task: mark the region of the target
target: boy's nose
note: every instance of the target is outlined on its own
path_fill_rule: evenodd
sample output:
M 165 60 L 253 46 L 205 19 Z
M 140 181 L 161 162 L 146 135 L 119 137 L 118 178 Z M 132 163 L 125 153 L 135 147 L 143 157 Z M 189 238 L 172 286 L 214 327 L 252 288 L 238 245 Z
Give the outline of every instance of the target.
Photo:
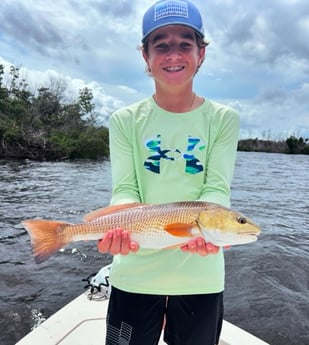
M 176 46 L 172 46 L 174 47 L 170 47 L 169 52 L 168 50 L 167 57 L 168 59 L 172 59 L 174 58 L 178 59 L 182 57 L 182 54 L 180 48 Z

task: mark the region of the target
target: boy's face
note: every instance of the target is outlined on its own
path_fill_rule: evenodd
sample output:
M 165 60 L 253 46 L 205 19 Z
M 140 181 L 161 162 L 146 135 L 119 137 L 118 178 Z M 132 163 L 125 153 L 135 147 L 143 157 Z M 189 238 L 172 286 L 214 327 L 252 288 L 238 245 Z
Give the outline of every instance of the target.
M 153 77 L 156 82 L 171 85 L 179 85 L 186 82 L 191 82 L 198 68 L 202 62 L 205 56 L 205 48 L 199 48 L 197 44 L 194 30 L 185 26 L 179 25 L 169 25 L 156 30 L 148 37 L 148 48 L 147 52 L 143 51 L 143 56 Z

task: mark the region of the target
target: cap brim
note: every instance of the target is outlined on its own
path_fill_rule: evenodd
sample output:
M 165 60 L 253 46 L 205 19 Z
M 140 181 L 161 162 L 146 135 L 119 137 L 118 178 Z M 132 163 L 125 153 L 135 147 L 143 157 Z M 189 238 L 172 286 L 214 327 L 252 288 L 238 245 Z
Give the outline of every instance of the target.
M 148 39 L 151 34 L 157 30 L 166 26 L 177 25 L 179 25 L 191 28 L 199 37 L 203 38 L 205 37 L 204 33 L 198 30 L 197 29 L 197 28 L 189 24 L 181 22 L 177 23 L 178 22 L 173 22 L 169 23 L 165 23 L 164 25 L 159 25 L 155 27 L 151 30 L 145 34 L 141 41 L 143 42 L 141 43 L 146 43 L 144 42 Z

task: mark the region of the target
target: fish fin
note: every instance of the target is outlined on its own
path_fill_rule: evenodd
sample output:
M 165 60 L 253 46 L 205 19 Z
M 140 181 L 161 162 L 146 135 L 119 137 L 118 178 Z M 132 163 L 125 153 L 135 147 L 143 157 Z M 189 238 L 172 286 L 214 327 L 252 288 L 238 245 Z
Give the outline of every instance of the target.
M 70 241 L 64 237 L 66 236 L 61 236 L 61 234 L 65 228 L 72 224 L 50 220 L 34 219 L 22 221 L 22 224 L 29 234 L 31 238 L 32 251 L 34 256 L 35 261 L 37 264 L 41 263 L 45 261 L 56 252 L 60 249 L 64 247 Z
M 89 222 L 94 220 L 100 217 L 122 211 L 126 209 L 134 208 L 139 206 L 143 206 L 145 204 L 136 202 L 137 203 L 130 203 L 115 205 L 108 206 L 106 207 L 100 208 L 89 213 L 84 216 L 83 219 L 84 222 Z
M 196 227 L 194 224 L 180 223 L 172 223 L 164 226 L 164 230 L 171 234 L 171 235 L 179 237 L 192 237 L 193 235 L 192 230 Z

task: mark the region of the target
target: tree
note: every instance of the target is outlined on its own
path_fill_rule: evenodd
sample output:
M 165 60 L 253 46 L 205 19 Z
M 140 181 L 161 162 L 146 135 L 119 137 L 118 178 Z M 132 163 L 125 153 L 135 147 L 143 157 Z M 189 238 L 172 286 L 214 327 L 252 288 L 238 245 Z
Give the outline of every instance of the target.
M 60 80 L 52 80 L 48 86 L 42 86 L 34 92 L 30 92 L 26 80 L 20 77 L 19 68 L 12 65 L 9 69 L 9 82 L 6 87 L 3 82 L 5 73 L 4 65 L 0 65 L 0 158 L 6 157 L 40 159 L 89 158 L 105 157 L 109 155 L 108 144 L 108 129 L 102 126 L 98 127 L 96 121 L 95 105 L 93 101 L 92 89 L 86 88 L 80 90 L 78 99 L 72 102 L 63 102 L 66 84 Z
M 84 88 L 79 90 L 79 104 L 81 112 L 81 116 L 87 120 L 88 124 L 93 125 L 95 125 L 97 121 L 97 117 L 95 111 L 95 105 L 93 102 L 93 95 L 92 90 L 86 87 Z
M 309 150 L 309 146 L 307 144 L 308 139 L 304 140 L 304 138 L 300 137 L 301 138 L 297 138 L 294 136 L 290 136 L 286 141 L 286 143 L 288 147 L 288 153 L 295 154 L 297 153 L 308 154 Z

